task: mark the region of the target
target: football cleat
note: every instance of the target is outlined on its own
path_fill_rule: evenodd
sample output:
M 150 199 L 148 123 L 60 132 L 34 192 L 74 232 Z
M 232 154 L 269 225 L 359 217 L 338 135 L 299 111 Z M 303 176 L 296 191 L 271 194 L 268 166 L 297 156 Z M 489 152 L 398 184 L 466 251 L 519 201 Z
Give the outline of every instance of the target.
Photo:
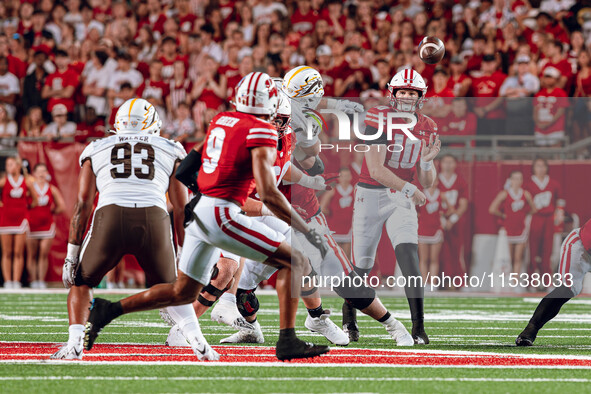
M 330 352 L 330 346 L 317 345 L 300 340 L 296 336 L 288 339 L 281 339 L 277 342 L 276 349 L 276 357 L 281 361 L 286 361 L 294 359 L 300 359 L 311 358 Z
M 159 314 L 163 321 L 172 327 L 176 325 L 177 324 L 172 317 L 168 312 L 167 308 L 163 308 L 159 310 Z
M 166 341 L 164 346 L 179 347 L 190 347 L 189 343 L 182 333 L 178 325 L 174 325 L 170 330 Z
M 81 360 L 83 357 L 83 336 L 78 337 L 80 338 L 76 338 L 76 342 L 74 343 L 69 342 L 62 345 L 62 346 L 57 352 L 50 356 L 50 359 L 75 360 Z
M 85 327 L 84 344 L 84 348 L 87 350 L 91 350 L 95 341 L 101 330 L 116 317 L 110 313 L 111 309 L 109 307 L 113 302 L 99 298 L 94 298 L 91 304 L 89 317 Z
M 349 336 L 334 323 L 330 319 L 330 310 L 325 310 L 323 314 L 320 317 L 314 318 L 308 315 L 305 321 L 305 327 L 309 329 L 310 331 L 319 333 L 326 337 L 330 342 L 336 345 L 345 346 L 349 344 Z
M 254 330 L 250 330 L 242 329 L 228 337 L 221 339 L 219 343 L 257 343 L 261 344 L 264 343 L 264 337 L 259 323 L 256 321 L 252 324 L 255 328 Z
M 225 324 L 232 327 L 237 330 L 241 330 L 243 329 L 250 330 L 254 330 L 255 328 L 252 324 L 248 323 L 244 317 L 240 314 L 235 304 L 221 299 L 217 303 L 213 309 L 211 313 L 211 320 L 220 323 Z
M 424 329 L 423 322 L 415 324 L 413 322 L 412 335 L 415 345 L 424 345 L 429 344 L 430 341 Z
M 524 330 L 520 333 L 515 342 L 517 346 L 525 347 L 532 346 L 537 336 L 538 330 L 534 327 L 532 325 L 528 324 Z
M 385 328 L 388 332 L 396 342 L 398 346 L 413 346 L 415 342 L 413 338 L 401 322 L 395 320 L 393 324 L 392 324 Z
M 220 359 L 220 355 L 211 347 L 203 337 L 199 338 L 197 337 L 193 337 L 189 339 L 189 343 L 194 353 L 200 361 L 216 361 Z

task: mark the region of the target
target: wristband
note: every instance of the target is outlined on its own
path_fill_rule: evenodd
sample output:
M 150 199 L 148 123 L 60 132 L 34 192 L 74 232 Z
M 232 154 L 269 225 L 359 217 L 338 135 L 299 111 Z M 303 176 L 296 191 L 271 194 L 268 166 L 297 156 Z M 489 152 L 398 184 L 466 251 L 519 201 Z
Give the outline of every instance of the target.
M 320 179 L 320 183 L 318 178 L 310 176 L 306 174 L 302 174 L 302 175 L 301 179 L 296 183 L 306 188 L 317 190 L 323 190 L 325 189 L 324 184 L 323 179 Z
M 80 246 L 81 245 L 76 245 L 69 243 L 67 245 L 67 257 L 70 258 L 77 258 L 79 254 Z
M 421 158 L 420 163 L 420 168 L 425 171 L 430 171 L 432 168 L 433 161 L 423 161 Z
M 408 182 L 406 183 L 405 183 L 401 191 L 405 196 L 405 197 L 410 198 L 413 196 L 417 189 L 418 188 L 414 185 Z
M 448 220 L 453 224 L 454 224 L 459 220 L 459 216 L 455 213 L 451 215 Z

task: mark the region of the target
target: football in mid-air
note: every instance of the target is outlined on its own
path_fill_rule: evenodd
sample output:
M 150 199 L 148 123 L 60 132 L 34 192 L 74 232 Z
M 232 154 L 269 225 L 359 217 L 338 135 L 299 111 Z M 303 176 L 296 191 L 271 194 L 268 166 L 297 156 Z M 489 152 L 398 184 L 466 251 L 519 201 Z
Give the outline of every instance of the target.
M 445 54 L 445 47 L 443 42 L 439 38 L 432 36 L 425 36 L 418 46 L 418 54 L 421 60 L 427 64 L 435 64 L 442 60 Z

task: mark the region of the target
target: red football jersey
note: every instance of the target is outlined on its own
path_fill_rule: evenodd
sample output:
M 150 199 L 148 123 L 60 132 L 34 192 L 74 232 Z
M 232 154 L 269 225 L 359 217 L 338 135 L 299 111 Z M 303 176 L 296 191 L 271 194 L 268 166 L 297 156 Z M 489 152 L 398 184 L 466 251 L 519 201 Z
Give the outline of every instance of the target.
M 582 243 L 587 252 L 591 254 L 591 219 L 589 219 L 580 229 L 579 234 Z
M 251 148 L 262 147 L 271 147 L 276 148 L 278 140 L 277 132 L 274 125 L 249 114 L 237 112 L 222 112 L 214 117 L 209 126 L 202 155 L 202 164 L 198 176 L 198 185 L 201 192 L 211 197 L 235 200 L 242 206 L 254 187 L 254 177 L 252 167 Z
M 419 159 L 421 148 L 421 140 L 428 142 L 431 135 L 437 135 L 437 125 L 432 119 L 420 113 L 416 113 L 417 118 L 417 122 L 411 133 L 419 140 L 411 140 L 402 130 L 396 129 L 392 131 L 392 141 L 387 141 L 387 123 L 388 113 L 392 113 L 393 109 L 388 106 L 380 106 L 372 108 L 368 111 L 365 119 L 366 129 L 368 135 L 373 135 L 376 130 L 382 129 L 382 135 L 376 140 L 365 142 L 369 144 L 383 144 L 387 146 L 394 144 L 399 145 L 391 148 L 392 152 L 388 151 L 386 155 L 385 166 L 391 170 L 398 177 L 408 182 L 412 182 L 416 171 L 415 166 Z M 359 181 L 362 183 L 379 187 L 383 185 L 373 179 L 370 173 L 364 157 Z M 405 119 L 401 118 L 398 122 L 394 117 L 394 123 L 404 123 Z M 381 127 L 378 122 L 381 120 L 383 123 Z M 399 146 L 404 148 L 400 151 Z
M 502 205 L 502 210 L 505 215 L 505 219 L 503 220 L 503 224 L 508 236 L 518 236 L 522 235 L 525 228 L 525 220 L 529 210 L 529 205 L 526 200 L 524 190 L 520 189 L 516 194 L 512 189 L 507 190 L 507 195 Z
M 442 202 L 442 192 L 438 189 L 432 194 L 426 189 L 422 191 L 426 197 L 426 204 L 418 208 L 418 234 L 422 236 L 433 236 L 442 228 L 441 223 L 441 214 L 444 210 Z
M 453 208 L 457 208 L 459 204 L 459 200 L 462 198 L 468 199 L 468 186 L 465 180 L 460 176 L 454 173 L 451 178 L 447 179 L 441 172 L 438 176 L 439 183 L 438 184 L 438 189 L 443 193 L 448 204 Z
M 559 198 L 561 194 L 560 186 L 557 181 L 554 180 L 547 176 L 541 181 L 536 177 L 532 175 L 531 181 L 526 184 L 524 188 L 532 195 L 534 205 L 537 210 L 536 215 L 540 215 L 544 216 L 553 215 Z
M 534 107 L 540 121 L 550 121 L 556 114 L 559 109 L 568 107 L 569 103 L 568 96 L 565 91 L 559 88 L 555 88 L 551 90 L 544 88 L 539 91 L 535 96 L 534 101 Z M 566 115 L 562 115 L 552 124 L 545 128 L 539 128 L 536 124 L 535 132 L 546 135 L 550 135 L 557 132 L 565 132 L 565 121 Z
M 289 193 L 291 185 L 283 185 L 282 180 L 291 165 L 291 132 L 290 132 L 283 135 L 283 137 L 279 139 L 277 146 L 277 157 L 273 168 L 276 178 L 276 184 L 278 188 L 288 199 L 290 198 Z M 257 200 L 261 200 L 255 188 L 251 194 L 250 197 Z
M 335 192 L 329 204 L 330 215 L 326 217 L 328 223 L 331 230 L 335 232 L 338 235 L 346 235 L 351 231 L 353 214 L 354 190 L 353 185 L 349 185 L 346 189 L 341 186 L 338 183 L 334 189 Z

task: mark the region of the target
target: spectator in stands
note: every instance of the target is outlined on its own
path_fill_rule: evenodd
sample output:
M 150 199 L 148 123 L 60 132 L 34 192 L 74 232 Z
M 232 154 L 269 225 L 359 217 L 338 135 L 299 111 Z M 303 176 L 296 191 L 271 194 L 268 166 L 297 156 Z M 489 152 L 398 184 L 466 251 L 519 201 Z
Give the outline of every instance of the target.
M 6 104 L 0 103 L 0 150 L 8 149 L 12 149 L 16 146 L 16 142 L 13 138 L 17 137 L 18 132 L 18 128 L 17 124 L 13 119 L 8 113 L 6 109 Z
M 464 60 L 458 55 L 453 55 L 450 60 L 450 76 L 448 80 L 448 86 L 452 91 L 455 97 L 463 97 L 468 96 L 472 83 L 472 79 L 466 74 Z
M 195 124 L 191 117 L 191 112 L 190 107 L 186 102 L 182 102 L 175 108 L 173 120 L 166 128 L 166 132 L 164 136 L 167 138 L 173 139 L 176 141 L 183 142 L 189 138 L 197 137 L 198 138 L 202 138 L 206 135 L 203 132 L 195 136 L 196 128 Z
M 14 56 L 10 53 L 9 41 L 8 37 L 4 34 L 0 34 L 0 55 L 6 58 L 8 62 L 8 71 L 14 75 L 18 78 L 23 78 L 26 74 L 27 67 L 27 63 L 18 58 Z
M 16 109 L 15 104 L 20 93 L 20 84 L 18 78 L 13 74 L 8 71 L 8 59 L 4 56 L 0 56 L 0 103 L 4 104 L 5 110 L 12 119 L 16 116 Z
M 30 107 L 25 117 L 23 118 L 20 136 L 23 137 L 41 137 L 42 132 L 46 125 L 44 121 L 42 109 L 39 107 Z
M 99 117 L 97 116 L 93 107 L 86 107 L 84 111 L 84 120 L 77 125 L 77 129 L 75 137 L 76 141 L 85 143 L 89 139 L 101 138 L 105 136 L 106 129 L 104 117 Z
M 551 67 L 559 70 L 560 74 L 557 86 L 569 93 L 573 84 L 572 77 L 573 77 L 571 64 L 564 58 L 563 51 L 563 43 L 559 40 L 549 40 L 544 47 L 544 51 L 546 58 L 541 61 L 540 77 L 542 76 L 546 68 Z
M 45 52 L 39 50 L 34 52 L 33 61 L 34 69 L 25 77 L 24 82 L 22 101 L 23 110 L 26 112 L 33 107 L 38 107 L 43 108 L 46 106 L 47 100 L 43 99 L 41 93 L 46 79 L 48 75 L 47 71 L 45 69 L 44 65 L 47 60 L 47 56 Z
M 565 123 L 566 117 L 565 113 L 566 109 L 569 105 L 568 97 L 565 91 L 559 87 L 561 78 L 561 72 L 557 69 L 553 67 L 546 67 L 543 72 L 543 77 L 542 82 L 543 88 L 535 95 L 533 115 L 535 127 L 536 144 L 540 146 L 560 146 L 565 135 Z
M 372 76 L 370 70 L 361 64 L 361 48 L 357 46 L 350 46 L 345 49 L 345 57 L 346 61 L 335 73 L 337 76 L 335 82 L 335 95 L 339 97 L 360 97 L 361 91 L 368 89 L 372 80 Z
M 187 57 L 179 54 L 178 47 L 176 39 L 170 36 L 167 36 L 163 38 L 161 45 L 162 55 L 157 59 L 162 63 L 161 72 L 161 79 L 167 82 L 173 77 L 174 70 L 173 65 L 175 61 L 181 61 L 185 62 L 185 66 L 187 66 Z
M 65 105 L 60 103 L 55 105 L 52 109 L 52 113 L 53 121 L 45 127 L 41 134 L 44 137 L 48 139 L 58 140 L 64 138 L 75 137 L 77 127 L 75 123 L 67 120 L 68 110 Z
M 121 103 L 119 106 L 111 107 L 111 112 L 108 124 L 112 129 L 113 127 L 117 111 L 122 103 L 123 104 L 126 101 L 135 97 L 135 90 L 129 82 L 123 82 L 120 87 L 118 95 L 118 99 Z
M 124 103 L 126 94 L 122 90 L 123 83 L 129 83 L 133 90 L 132 95 L 135 94 L 136 89 L 140 86 L 143 81 L 143 78 L 140 72 L 131 67 L 131 56 L 127 53 L 124 52 L 119 54 L 118 59 L 118 66 L 115 72 L 111 74 L 107 94 L 108 102 L 110 108 L 117 108 Z
M 193 108 L 194 119 L 198 130 L 204 130 L 215 115 L 222 109 L 225 102 L 227 85 L 225 78 L 217 75 L 218 64 L 213 57 L 207 57 L 200 78 L 195 81 L 191 95 L 192 99 L 196 102 Z
M 147 100 L 156 107 L 162 119 L 166 119 L 166 111 L 165 106 L 166 100 L 169 94 L 169 84 L 163 81 L 162 76 L 163 64 L 161 60 L 157 59 L 150 62 L 149 77 L 137 88 L 136 95 Z
M 172 114 L 174 113 L 174 109 L 177 108 L 180 103 L 185 103 L 190 104 L 191 101 L 192 81 L 186 77 L 186 71 L 185 62 L 181 60 L 176 60 L 173 65 L 173 77 L 170 82 L 169 87 L 169 94 L 166 99 L 167 113 Z
M 451 104 L 451 111 L 445 119 L 445 120 L 439 123 L 438 124 L 441 130 L 442 140 L 446 145 L 454 147 L 462 147 L 467 145 L 461 142 L 448 144 L 445 143 L 445 136 L 472 136 L 476 135 L 477 127 L 477 118 L 475 114 L 468 110 L 467 100 L 462 97 L 454 98 Z M 474 140 L 470 146 L 474 146 Z
M 474 111 L 479 118 L 478 125 L 478 133 L 482 135 L 487 135 L 504 134 L 504 118 L 505 114 L 503 97 L 499 97 L 499 89 L 507 76 L 498 70 L 498 64 L 496 56 L 492 54 L 487 54 L 482 57 L 482 76 L 473 80 L 473 93 L 476 98 L 474 102 Z
M 158 48 L 154 39 L 152 31 L 149 25 L 144 25 L 139 29 L 137 38 L 134 41 L 140 45 L 140 51 L 138 55 L 138 60 L 143 61 L 148 61 L 154 58 Z
M 59 49 L 55 51 L 55 61 L 57 68 L 56 72 L 52 73 L 46 78 L 41 95 L 43 99 L 48 99 L 47 110 L 52 112 L 54 106 L 61 104 L 65 106 L 68 113 L 72 114 L 74 111 L 74 92 L 79 83 L 79 78 L 75 71 L 69 68 L 69 64 L 70 60 L 67 52 Z
M 109 69 L 105 65 L 108 59 L 108 53 L 101 51 L 95 51 L 91 56 L 92 68 L 85 67 L 85 71 L 83 74 L 85 77 L 82 89 L 82 93 L 86 98 L 86 107 L 93 108 L 96 115 L 104 119 L 108 113 L 108 109 L 106 95 L 110 79 Z
M 212 26 L 208 24 L 206 24 L 200 27 L 200 36 L 202 43 L 202 53 L 214 59 L 217 63 L 221 63 L 223 58 L 223 53 L 222 49 L 219 44 L 214 41 L 213 38 L 214 30 Z

